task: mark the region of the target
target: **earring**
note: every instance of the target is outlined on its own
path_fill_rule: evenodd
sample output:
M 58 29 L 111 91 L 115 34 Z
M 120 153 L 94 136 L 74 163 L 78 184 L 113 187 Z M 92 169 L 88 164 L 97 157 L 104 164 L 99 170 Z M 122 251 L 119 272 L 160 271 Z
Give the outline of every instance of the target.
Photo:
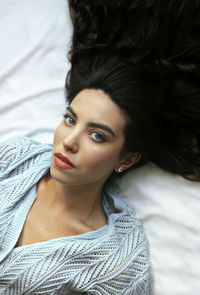
M 122 172 L 123 170 L 122 166 L 121 168 L 120 166 L 118 169 L 118 172 Z

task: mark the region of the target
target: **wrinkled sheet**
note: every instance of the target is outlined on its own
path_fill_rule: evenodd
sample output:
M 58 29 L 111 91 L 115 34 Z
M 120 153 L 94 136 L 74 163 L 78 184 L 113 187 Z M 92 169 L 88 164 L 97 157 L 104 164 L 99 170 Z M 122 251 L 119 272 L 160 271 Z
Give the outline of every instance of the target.
M 32 1 L 22 0 L 7 0 L 1 2 L 0 9 L 0 120 L 0 141 L 18 135 L 30 136 L 44 143 L 52 143 L 54 132 L 65 111 L 66 104 L 64 90 L 65 77 L 69 68 L 67 56 L 72 29 L 66 0 L 36 0 Z M 183 295 L 200 294 L 200 285 L 199 281 L 200 263 L 200 183 L 191 182 L 160 169 L 150 162 L 145 166 L 132 171 L 119 182 L 122 190 L 144 225 L 149 241 L 151 260 L 155 283 L 154 295 Z

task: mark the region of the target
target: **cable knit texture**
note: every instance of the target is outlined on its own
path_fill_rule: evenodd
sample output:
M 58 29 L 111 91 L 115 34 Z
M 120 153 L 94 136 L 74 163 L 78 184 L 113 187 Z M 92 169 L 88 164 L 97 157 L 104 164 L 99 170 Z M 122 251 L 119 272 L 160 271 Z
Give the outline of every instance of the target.
M 43 144 L 28 137 L 14 137 L 0 144 L 0 294 L 11 295 L 24 294 L 78 294 L 83 293 L 97 295 L 148 295 L 152 294 L 152 278 L 149 260 L 148 243 L 141 223 L 137 218 L 133 210 L 129 207 L 115 182 L 106 186 L 102 195 L 102 204 L 109 222 L 104 226 L 97 230 L 79 235 L 59 238 L 24 246 L 14 248 L 24 224 L 28 213 L 36 197 L 36 187 L 39 180 L 48 172 L 51 165 L 52 153 L 52 145 Z

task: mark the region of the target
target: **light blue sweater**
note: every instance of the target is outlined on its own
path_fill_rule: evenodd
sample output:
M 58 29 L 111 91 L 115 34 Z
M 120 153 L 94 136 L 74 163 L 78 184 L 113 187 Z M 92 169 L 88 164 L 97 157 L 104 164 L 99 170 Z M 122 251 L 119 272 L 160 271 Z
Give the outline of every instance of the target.
M 36 186 L 38 182 L 48 171 L 51 164 L 52 145 L 43 144 L 33 139 L 26 137 L 14 137 L 0 144 L 0 294 L 46 294 L 78 294 L 83 293 L 97 295 L 116 295 L 120 294 L 127 295 L 152 295 L 152 278 L 149 260 L 148 245 L 142 225 L 121 194 L 119 189 L 114 183 L 105 189 L 102 198 L 102 204 L 108 219 L 108 224 L 95 231 L 73 236 L 58 238 L 52 240 L 14 248 L 24 224 L 28 213 L 36 197 Z

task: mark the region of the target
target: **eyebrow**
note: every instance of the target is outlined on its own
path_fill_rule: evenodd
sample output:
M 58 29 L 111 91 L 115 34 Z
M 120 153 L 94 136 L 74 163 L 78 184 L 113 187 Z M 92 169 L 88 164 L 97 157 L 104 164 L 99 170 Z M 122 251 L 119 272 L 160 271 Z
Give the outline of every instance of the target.
M 116 135 L 111 128 L 106 125 L 101 123 L 90 122 L 86 125 L 89 127 L 99 128 L 104 130 L 108 132 L 114 137 L 116 137 Z M 67 106 L 69 107 L 66 107 L 66 110 L 70 111 L 75 118 L 77 119 L 78 117 L 76 113 L 74 111 L 71 106 Z

